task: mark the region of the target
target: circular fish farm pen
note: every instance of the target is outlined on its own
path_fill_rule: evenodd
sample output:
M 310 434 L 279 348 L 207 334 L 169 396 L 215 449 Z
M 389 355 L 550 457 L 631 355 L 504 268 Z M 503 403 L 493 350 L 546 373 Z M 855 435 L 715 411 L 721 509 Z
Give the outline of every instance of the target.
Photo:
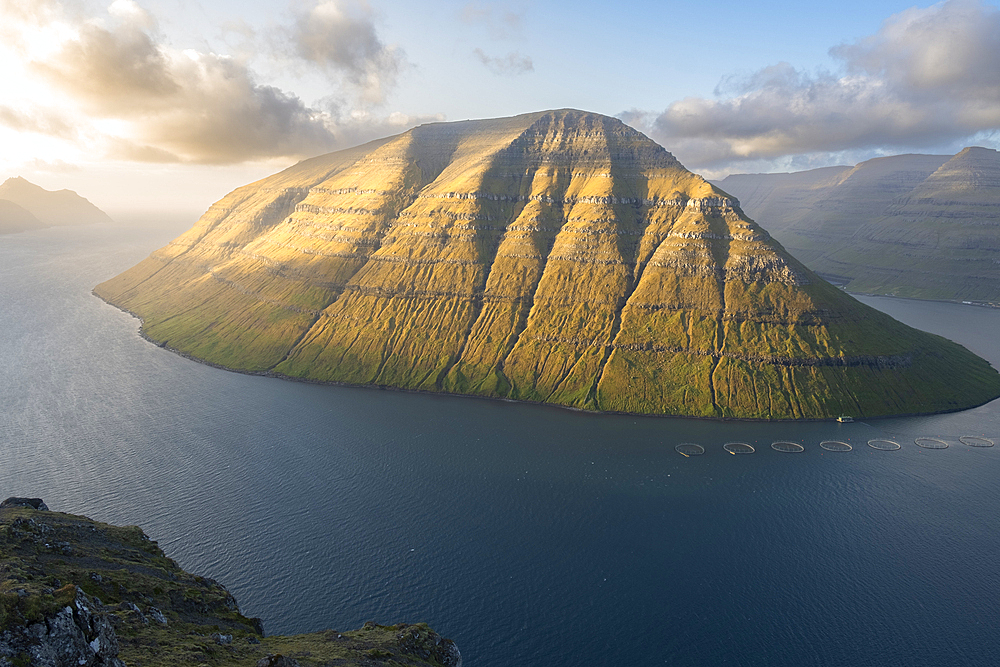
M 755 452 L 755 448 L 747 443 L 739 442 L 728 442 L 723 445 L 724 449 L 731 454 L 735 455 L 746 454 L 751 454 Z
M 771 444 L 771 448 L 779 452 L 792 453 L 799 453 L 804 451 L 806 449 L 800 444 L 787 441 L 778 441 Z
M 964 444 L 971 447 L 994 447 L 994 441 L 984 437 L 972 436 L 962 436 L 958 439 Z
M 886 451 L 892 451 L 901 449 L 901 445 L 895 441 L 879 439 L 868 440 L 868 444 L 871 448 Z
M 914 443 L 918 446 L 927 449 L 945 449 L 949 447 L 948 443 L 939 439 L 922 437 L 924 438 L 915 438 Z
M 827 451 L 836 452 L 845 452 L 852 451 L 852 446 L 846 442 L 838 441 L 823 441 L 819 444 L 821 448 Z
M 701 455 L 705 453 L 705 449 L 701 445 L 693 443 L 682 443 L 675 446 L 675 450 L 686 457 Z

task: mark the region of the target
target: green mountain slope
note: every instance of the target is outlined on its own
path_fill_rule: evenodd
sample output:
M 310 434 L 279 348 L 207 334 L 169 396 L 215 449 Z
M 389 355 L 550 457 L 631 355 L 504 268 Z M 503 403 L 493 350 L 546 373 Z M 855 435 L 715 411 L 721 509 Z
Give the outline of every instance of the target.
M 1000 394 L 1000 375 L 961 347 L 906 327 L 858 303 L 813 275 L 748 218 L 726 194 L 681 166 L 667 151 L 616 119 L 569 109 L 496 120 L 430 124 L 383 141 L 307 161 L 232 193 L 210 209 L 194 228 L 135 267 L 95 288 L 97 295 L 144 318 L 145 335 L 180 352 L 230 368 L 306 379 L 500 397 L 560 404 L 584 409 L 716 417 L 795 418 L 928 412 L 977 405 Z
M 769 230 L 794 254 L 815 271 L 841 280 L 852 291 L 931 299 L 960 300 L 1000 303 L 1000 152 L 972 146 L 951 157 L 910 155 L 876 159 L 859 165 L 840 179 L 817 188 L 799 186 L 812 173 L 729 176 L 718 185 L 739 198 L 748 214 L 765 222 Z
M 817 201 L 824 199 L 852 169 L 845 166 L 835 166 L 799 172 L 772 174 L 734 174 L 717 183 L 718 187 L 737 197 L 743 210 L 749 212 L 754 219 L 766 222 L 768 231 L 778 237 L 785 228 L 814 213 Z

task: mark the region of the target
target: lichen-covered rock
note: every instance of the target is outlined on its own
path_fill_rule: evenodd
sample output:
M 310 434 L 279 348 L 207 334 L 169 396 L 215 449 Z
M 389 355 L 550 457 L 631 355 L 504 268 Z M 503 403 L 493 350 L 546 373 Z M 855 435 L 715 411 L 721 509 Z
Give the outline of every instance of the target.
M 444 638 L 424 624 L 417 624 L 403 627 L 398 631 L 396 636 L 400 647 L 407 653 L 435 661 L 445 667 L 461 667 L 463 663 L 461 654 L 456 644 L 451 640 Z
M 119 643 L 111 621 L 106 613 L 80 589 L 75 589 L 75 594 L 70 604 L 60 609 L 56 613 L 30 625 L 9 625 L 0 635 L 0 667 L 10 667 L 24 664 L 26 657 L 31 665 L 39 667 L 126 667 L 118 657 Z
M 48 510 L 48 508 L 42 500 L 41 498 L 9 497 L 0 503 L 0 508 L 11 507 L 29 507 L 40 510 Z
M 277 655 L 269 655 L 261 659 L 256 663 L 256 667 L 300 667 L 299 663 L 293 659 L 279 654 Z

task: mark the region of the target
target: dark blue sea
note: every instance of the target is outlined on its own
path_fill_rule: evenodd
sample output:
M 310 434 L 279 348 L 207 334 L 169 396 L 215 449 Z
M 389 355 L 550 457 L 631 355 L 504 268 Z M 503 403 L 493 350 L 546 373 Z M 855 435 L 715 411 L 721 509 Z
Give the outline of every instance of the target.
M 105 225 L 0 236 L 0 495 L 41 496 L 51 508 L 120 524 L 138 524 L 187 570 L 213 577 L 233 591 L 246 615 L 262 617 L 270 634 L 356 628 L 365 622 L 425 621 L 458 643 L 468 667 L 621 665 L 922 666 L 997 664 L 1000 648 L 1000 447 L 969 447 L 958 440 L 965 435 L 1000 440 L 1000 401 L 958 414 L 852 423 L 751 423 L 593 415 L 556 408 L 476 399 L 304 384 L 226 372 L 181 358 L 138 337 L 138 321 L 91 296 L 91 287 L 139 261 L 191 224 Z M 1000 309 L 867 297 L 862 300 L 915 326 L 955 339 L 1000 367 Z M 729 440 L 752 444 L 756 453 L 734 457 L 721 448 Z M 682 441 L 702 444 L 706 454 L 686 459 L 673 448 Z M 898 451 L 875 451 L 866 442 L 877 437 L 899 442 Z M 806 451 L 790 454 L 771 449 L 778 439 L 801 443 Z M 850 452 L 825 451 L 820 440 L 842 440 L 854 446 Z M 913 444 L 918 437 L 940 438 L 948 449 L 924 449 Z

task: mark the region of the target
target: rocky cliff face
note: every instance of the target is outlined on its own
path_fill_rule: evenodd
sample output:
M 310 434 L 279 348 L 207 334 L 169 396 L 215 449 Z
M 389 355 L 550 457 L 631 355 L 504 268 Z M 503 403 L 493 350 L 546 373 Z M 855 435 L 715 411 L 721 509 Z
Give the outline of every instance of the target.
M 219 583 L 184 572 L 136 527 L 115 527 L 77 516 L 48 511 L 39 499 L 11 498 L 0 505 L 0 667 L 157 667 L 191 663 L 214 666 L 305 667 L 334 664 L 348 666 L 386 663 L 427 667 L 460 667 L 463 661 L 456 646 L 423 624 L 384 626 L 368 623 L 360 630 L 345 632 L 328 631 L 296 636 L 264 636 L 260 621 L 242 616 L 232 595 Z
M 961 348 L 909 329 L 843 295 L 811 273 L 742 213 L 736 201 L 678 163 L 667 151 L 616 119 L 564 109 L 499 120 L 430 124 L 386 140 L 307 161 L 230 194 L 207 212 L 193 229 L 127 272 L 96 287 L 95 294 L 144 318 L 144 333 L 159 343 L 225 367 L 308 379 L 504 397 L 598 410 L 725 417 L 792 418 L 923 412 L 976 405 L 1000 393 L 996 372 Z
M 740 198 L 749 214 L 764 222 L 770 231 L 810 268 L 845 283 L 852 291 L 922 298 L 981 301 L 1000 304 L 1000 152 L 972 146 L 953 156 L 904 155 L 868 161 L 841 173 L 837 179 L 821 178 L 818 170 L 796 174 L 739 175 L 728 177 L 718 185 Z

